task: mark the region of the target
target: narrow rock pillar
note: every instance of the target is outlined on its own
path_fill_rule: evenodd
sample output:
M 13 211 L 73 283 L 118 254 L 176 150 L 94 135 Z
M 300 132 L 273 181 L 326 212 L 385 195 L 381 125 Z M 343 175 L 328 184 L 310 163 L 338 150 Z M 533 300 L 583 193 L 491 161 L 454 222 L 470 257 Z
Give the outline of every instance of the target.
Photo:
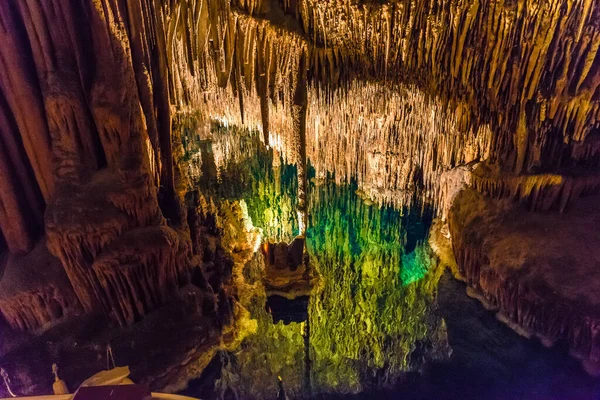
M 293 152 L 297 166 L 298 188 L 298 199 L 297 206 L 299 229 L 299 235 L 302 236 L 305 234 L 307 222 L 307 174 L 306 151 L 306 123 L 308 103 L 307 100 L 307 68 L 306 51 L 303 49 L 300 59 L 297 79 L 292 108 L 293 126 Z

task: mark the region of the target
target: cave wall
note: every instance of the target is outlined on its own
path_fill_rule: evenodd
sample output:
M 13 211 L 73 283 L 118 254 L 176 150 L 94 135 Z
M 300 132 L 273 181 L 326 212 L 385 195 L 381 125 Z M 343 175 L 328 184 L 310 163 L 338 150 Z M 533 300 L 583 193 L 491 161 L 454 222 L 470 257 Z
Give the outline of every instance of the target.
M 60 260 L 84 312 L 104 313 L 120 324 L 130 324 L 166 300 L 174 287 L 185 283 L 191 263 L 189 235 L 175 188 L 171 143 L 171 118 L 167 85 L 165 40 L 156 5 L 151 1 L 98 1 L 90 2 L 35 0 L 4 2 L 0 7 L 0 59 L 3 64 L 0 74 L 1 170 L 0 205 L 2 232 L 11 253 L 27 253 L 40 239 L 40 234 L 45 233 L 49 250 Z M 130 279 L 132 273 L 155 277 L 147 286 Z M 15 297 L 3 301 L 2 311 L 10 321 L 8 310 L 20 301 Z M 149 243 L 161 243 L 154 247 L 141 247 L 132 237 L 145 237 Z M 134 249 L 139 259 L 128 264 L 121 259 Z M 33 329 L 49 321 L 36 318 L 38 322 L 15 328 Z M 139 233 L 142 228 L 151 229 L 152 235 Z M 115 248 L 121 249 L 122 255 L 114 255 Z
M 548 347 L 558 342 L 568 347 L 571 354 L 581 360 L 589 373 L 597 375 L 599 370 L 600 320 L 598 290 L 597 256 L 596 244 L 600 238 L 598 227 L 600 216 L 598 209 L 598 195 L 581 198 L 575 201 L 571 210 L 565 214 L 532 210 L 510 202 L 494 200 L 468 188 L 457 196 L 449 214 L 448 222 L 454 255 L 458 266 L 455 274 L 469 285 L 469 292 L 483 302 L 487 308 L 498 312 L 499 319 L 524 336 L 536 336 Z

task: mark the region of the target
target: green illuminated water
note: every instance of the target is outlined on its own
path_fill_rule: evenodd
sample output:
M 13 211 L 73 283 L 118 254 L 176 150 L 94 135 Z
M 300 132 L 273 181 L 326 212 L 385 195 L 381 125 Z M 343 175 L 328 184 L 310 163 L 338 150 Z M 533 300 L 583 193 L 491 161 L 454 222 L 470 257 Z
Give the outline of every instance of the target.
M 330 182 L 319 182 L 309 179 L 309 223 L 306 236 L 306 246 L 311 268 L 319 275 L 319 282 L 310 294 L 307 322 L 273 323 L 273 318 L 265 309 L 266 293 L 258 291 L 250 304 L 245 305 L 258 322 L 258 332 L 245 340 L 242 350 L 228 355 L 230 375 L 236 377 L 236 390 L 244 397 L 265 398 L 279 390 L 273 377 L 281 376 L 286 392 L 296 398 L 323 393 L 356 393 L 372 387 L 392 386 L 408 372 L 419 369 L 426 359 L 442 359 L 448 353 L 444 325 L 435 310 L 434 293 L 439 274 L 429 248 L 424 243 L 432 217 L 372 204 L 359 196 L 355 184 L 338 186 Z M 295 206 L 297 187 L 295 168 L 291 166 L 272 167 L 274 157 L 254 139 L 248 138 L 256 147 L 253 156 L 218 166 L 210 164 L 211 154 L 220 151 L 215 143 L 205 148 L 203 160 L 205 173 L 200 182 L 201 190 L 216 199 L 245 202 L 253 226 L 261 229 L 263 241 L 274 243 L 282 241 L 290 242 L 299 232 Z M 262 257 L 260 251 L 249 267 L 260 269 Z M 217 131 L 215 136 L 224 135 L 228 132 Z
M 309 209 L 306 245 L 310 267 L 320 278 L 306 301 L 288 303 L 280 298 L 268 298 L 263 285 L 265 266 L 263 255 L 258 250 L 243 269 L 247 285 L 242 305 L 256 322 L 257 330 L 245 338 L 238 348 L 218 353 L 200 379 L 192 382 L 187 394 L 207 399 L 227 398 L 274 399 L 284 390 L 287 398 L 328 398 L 485 399 L 600 399 L 600 383 L 584 375 L 576 362 L 568 357 L 564 348 L 545 349 L 540 344 L 523 339 L 499 322 L 477 302 L 464 294 L 464 287 L 440 269 L 426 241 L 432 214 L 416 205 L 410 211 L 378 206 L 360 197 L 354 185 L 337 186 L 328 181 L 318 182 L 311 178 L 309 182 Z M 258 137 L 246 132 L 215 129 L 213 141 L 202 144 L 202 176 L 198 183 L 200 190 L 224 208 L 245 206 L 252 226 L 261 229 L 263 242 L 289 242 L 299 233 L 295 206 L 297 187 L 295 167 L 283 164 L 273 168 L 273 155 L 259 143 Z

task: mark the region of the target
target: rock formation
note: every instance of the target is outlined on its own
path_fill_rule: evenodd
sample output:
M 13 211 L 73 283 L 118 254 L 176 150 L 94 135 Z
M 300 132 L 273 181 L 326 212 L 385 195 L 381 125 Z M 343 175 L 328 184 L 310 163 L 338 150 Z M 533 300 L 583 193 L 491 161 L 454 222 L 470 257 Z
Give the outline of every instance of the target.
M 28 255 L 11 255 L 6 262 L 5 270 L 0 283 L 0 311 L 11 328 L 18 331 L 32 330 L 50 324 L 54 321 L 63 317 L 70 317 L 82 314 L 81 306 L 62 267 L 60 260 L 49 254 L 44 242 L 40 242 Z
M 151 2 L 93 2 L 76 4 L 42 0 L 3 4 L 1 8 L 2 42 L 0 57 L 4 65 L 0 84 L 2 88 L 3 141 L 2 174 L 7 186 L 2 186 L 3 234 L 10 252 L 27 252 L 39 238 L 41 225 L 45 227 L 48 248 L 60 259 L 84 312 L 104 312 L 120 324 L 130 323 L 165 300 L 167 291 L 175 284 L 184 284 L 191 257 L 189 236 L 174 185 L 169 97 L 162 83 L 167 83 L 163 30 L 147 16 L 157 11 Z M 142 285 L 127 280 L 132 272 L 153 277 L 152 284 Z M 163 232 L 163 243 L 151 235 L 146 237 L 137 230 L 148 227 Z M 140 246 L 140 237 L 156 243 L 157 247 Z M 47 321 L 18 326 L 31 329 Z M 136 250 L 137 261 L 126 255 Z M 180 232 L 168 231 L 167 223 Z
M 598 195 L 573 202 L 573 209 L 565 215 L 531 212 L 483 196 L 472 189 L 458 194 L 450 213 L 449 226 L 459 274 L 489 306 L 499 311 L 500 317 L 524 334 L 538 336 L 546 344 L 550 345 L 558 341 L 567 343 L 572 354 L 583 360 L 588 371 L 597 374 L 600 363 L 600 324 L 597 263 L 599 258 L 596 242 L 600 240 L 598 226 L 600 213 L 597 207 Z

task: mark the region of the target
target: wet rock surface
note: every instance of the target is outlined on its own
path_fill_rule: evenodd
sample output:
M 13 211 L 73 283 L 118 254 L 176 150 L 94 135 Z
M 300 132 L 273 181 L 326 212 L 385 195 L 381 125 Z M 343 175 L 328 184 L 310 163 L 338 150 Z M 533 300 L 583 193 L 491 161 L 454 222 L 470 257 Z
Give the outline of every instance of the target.
M 582 359 L 592 374 L 599 360 L 599 350 L 600 298 L 596 289 L 600 283 L 598 268 L 600 257 L 598 250 L 600 214 L 597 210 L 597 196 L 579 199 L 572 210 L 564 214 L 552 213 L 531 213 L 507 203 L 501 203 L 484 197 L 471 190 L 466 190 L 457 197 L 449 220 L 453 246 L 459 271 L 469 285 L 486 301 L 499 310 L 499 315 L 523 330 L 524 334 L 538 336 L 549 344 L 564 340 L 574 356 Z
M 387 394 L 387 398 L 398 396 L 414 399 L 489 399 L 493 400 L 544 399 L 552 400 L 567 399 L 577 399 L 594 400 L 600 395 L 600 382 L 586 374 L 579 363 L 568 356 L 568 349 L 563 345 L 548 349 L 539 342 L 525 339 L 496 319 L 494 313 L 487 310 L 476 300 L 465 295 L 465 283 L 456 281 L 448 271 L 440 280 L 437 300 L 448 330 L 448 340 L 452 350 L 452 355 L 447 363 L 431 364 L 424 375 L 400 387 L 395 395 Z

